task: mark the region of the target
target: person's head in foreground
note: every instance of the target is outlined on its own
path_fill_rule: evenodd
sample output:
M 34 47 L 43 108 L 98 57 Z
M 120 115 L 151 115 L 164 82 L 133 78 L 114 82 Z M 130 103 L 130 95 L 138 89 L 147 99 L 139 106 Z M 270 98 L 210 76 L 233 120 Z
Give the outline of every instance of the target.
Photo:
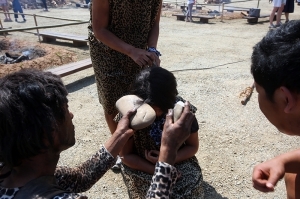
M 22 70 L 8 75 L 0 79 L 0 161 L 4 163 L 6 167 L 12 168 L 21 164 L 24 159 L 28 159 L 41 153 L 46 153 L 50 151 L 57 154 L 75 144 L 74 127 L 72 122 L 73 114 L 69 112 L 68 108 L 67 91 L 60 78 L 55 75 L 36 70 Z
M 159 116 L 164 113 L 167 113 L 169 108 L 170 109 L 174 108 L 174 104 L 176 103 L 176 97 L 178 93 L 177 90 L 177 85 L 175 76 L 169 71 L 163 68 L 159 67 L 152 67 L 145 69 L 139 73 L 131 87 L 131 94 L 136 95 L 141 98 L 145 100 L 147 104 L 149 104 L 155 111 L 158 117 Z
M 257 92 L 259 93 L 258 98 L 260 108 L 268 120 L 282 132 L 291 135 L 300 135 L 300 98 L 299 94 L 300 90 L 300 21 L 291 21 L 279 29 L 269 31 L 265 37 L 257 44 L 255 45 L 252 57 L 251 73 L 252 73 L 255 81 Z
M 300 46 L 300 21 L 290 21 L 279 28 L 275 30 L 271 30 L 267 34 L 259 43 L 255 45 L 252 56 L 251 72 L 254 78 L 256 89 L 258 93 L 258 100 L 260 109 L 269 121 L 280 131 L 289 135 L 300 135 Z M 288 198 L 300 197 L 300 190 L 296 188 L 300 186 L 299 177 L 296 176 L 300 171 L 300 151 L 296 150 L 278 156 L 272 159 L 257 165 L 253 171 L 252 179 L 254 188 L 264 192 L 274 191 L 274 187 L 281 178 L 285 177 Z

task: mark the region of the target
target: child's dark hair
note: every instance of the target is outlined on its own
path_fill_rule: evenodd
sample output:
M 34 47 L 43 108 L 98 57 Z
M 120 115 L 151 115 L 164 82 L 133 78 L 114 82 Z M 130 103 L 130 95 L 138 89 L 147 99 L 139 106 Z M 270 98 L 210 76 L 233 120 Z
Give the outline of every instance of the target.
M 138 74 L 134 82 L 131 86 L 131 91 L 130 93 L 138 96 L 145 100 L 150 105 L 154 105 L 159 107 L 162 111 L 167 112 L 169 108 L 173 108 L 176 100 L 177 90 L 177 85 L 175 76 L 172 73 L 165 69 L 160 67 L 151 67 L 146 69 L 145 69 Z
M 64 121 L 66 112 L 65 106 L 67 103 L 67 91 L 60 78 L 60 77 L 51 73 L 32 69 L 24 69 L 20 71 L 6 76 L 0 79 L 0 162 L 1 162 L 10 167 L 18 165 L 23 159 L 27 159 L 40 153 L 42 150 L 48 148 L 45 145 L 45 140 L 48 140 L 51 145 L 53 142 L 53 133 L 57 128 L 59 123 Z

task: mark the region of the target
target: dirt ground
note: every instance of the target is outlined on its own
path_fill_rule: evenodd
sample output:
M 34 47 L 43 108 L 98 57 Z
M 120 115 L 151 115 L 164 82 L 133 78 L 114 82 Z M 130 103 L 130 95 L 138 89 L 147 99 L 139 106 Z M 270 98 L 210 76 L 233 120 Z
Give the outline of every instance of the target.
M 199 137 L 200 147 L 196 155 L 202 168 L 203 176 L 208 193 L 205 197 L 209 199 L 271 198 L 282 199 L 286 198 L 283 180 L 279 182 L 274 192 L 266 194 L 256 191 L 252 186 L 251 175 L 253 167 L 259 163 L 282 153 L 298 147 L 300 139 L 280 134 L 267 120 L 260 111 L 257 102 L 257 95 L 255 91 L 246 106 L 241 104 L 239 95 L 247 87 L 252 85 L 253 81 L 250 72 L 250 59 L 253 47 L 268 31 L 268 19 L 260 19 L 258 24 L 251 25 L 244 19 L 238 18 L 230 20 L 226 19 L 222 23 L 219 18 L 211 20 L 209 24 L 193 23 L 188 23 L 177 21 L 166 12 L 162 12 L 158 48 L 162 54 L 161 61 L 161 66 L 173 72 L 177 78 L 179 94 L 198 108 L 196 115 L 200 124 Z M 107 140 L 110 135 L 104 119 L 102 107 L 99 103 L 92 69 L 88 69 L 63 78 L 69 92 L 69 106 L 75 116 L 73 121 L 76 127 L 76 135 L 77 143 L 71 148 L 62 153 L 59 165 L 75 166 L 84 161 L 98 149 Z M 120 173 L 115 173 L 110 170 L 85 194 L 90 198 L 120 198 L 127 199 L 128 195 Z M 70 42 L 58 41 L 52 44 L 39 44 L 37 36 L 22 32 L 12 32 L 7 38 L 11 40 L 20 40 L 33 46 L 38 45 L 44 45 L 57 51 L 69 53 L 73 60 L 79 60 L 90 57 L 88 47 L 80 48 L 74 48 Z M 74 19 L 89 20 L 89 14 L 88 9 L 69 7 L 58 9 L 50 9 L 50 12 L 42 12 L 38 10 L 25 10 L 25 13 L 36 14 Z M 50 29 L 52 31 L 82 35 L 87 34 L 87 24 Z M 2 23 L 6 26 L 16 28 L 34 26 L 33 18 L 27 16 L 27 23 Z M 267 2 L 260 2 L 261 14 L 269 14 L 273 6 Z M 257 0 L 232 4 L 232 6 L 248 7 L 257 7 Z M 46 25 L 64 23 L 56 20 L 38 18 L 38 24 Z M 290 15 L 290 19 L 300 19 L 299 7 L 295 4 L 295 13 Z M 217 6 L 211 10 L 218 10 Z

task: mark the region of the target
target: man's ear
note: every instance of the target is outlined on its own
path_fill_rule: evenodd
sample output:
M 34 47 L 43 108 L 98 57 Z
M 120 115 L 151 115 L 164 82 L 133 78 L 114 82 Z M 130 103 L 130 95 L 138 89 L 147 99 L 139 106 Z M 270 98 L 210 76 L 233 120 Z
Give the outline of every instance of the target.
M 285 99 L 285 106 L 284 111 L 285 113 L 289 113 L 292 112 L 297 105 L 297 95 L 289 90 L 289 89 L 283 86 L 279 88 L 281 89 L 280 90 L 283 95 L 283 96 Z

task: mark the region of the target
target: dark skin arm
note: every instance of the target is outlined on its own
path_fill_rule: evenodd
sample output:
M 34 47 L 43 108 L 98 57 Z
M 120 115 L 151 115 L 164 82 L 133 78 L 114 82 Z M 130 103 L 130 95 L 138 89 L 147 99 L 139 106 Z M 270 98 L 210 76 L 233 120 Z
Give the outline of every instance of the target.
M 191 126 L 193 121 L 195 118 L 194 114 L 190 112 L 188 100 L 185 104 L 184 110 L 182 114 L 179 119 L 174 124 L 173 121 L 173 110 L 171 109 L 170 108 L 169 112 L 166 117 L 166 121 L 164 125 L 164 129 L 163 129 L 161 145 L 159 158 L 158 159 L 159 162 L 163 162 L 167 163 L 171 165 L 174 165 L 176 160 L 177 154 L 177 152 L 179 148 L 183 143 L 190 135 Z
M 147 52 L 147 51 L 143 49 L 139 49 L 125 42 L 119 38 L 117 36 L 107 29 L 109 22 L 109 0 L 96 0 L 98 1 L 93 1 L 92 6 L 92 24 L 95 37 L 106 45 L 115 50 L 128 56 L 134 60 L 138 65 L 142 67 L 147 66 L 152 66 L 154 62 L 159 63 L 158 58 L 155 53 L 151 52 Z M 155 36 L 156 30 L 153 30 L 154 33 L 149 33 L 149 38 L 151 38 L 151 42 L 155 41 L 154 40 Z

